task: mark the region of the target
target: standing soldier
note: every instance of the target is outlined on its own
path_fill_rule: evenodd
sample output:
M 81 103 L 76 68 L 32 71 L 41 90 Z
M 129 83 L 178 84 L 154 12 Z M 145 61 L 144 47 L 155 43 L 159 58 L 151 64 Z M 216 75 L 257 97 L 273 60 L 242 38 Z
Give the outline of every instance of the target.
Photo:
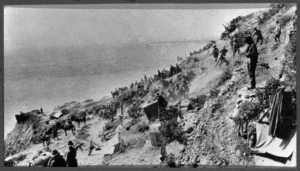
M 83 114 L 83 118 L 82 118 L 85 126 L 86 124 L 87 111 L 86 110 Z
M 222 62 L 226 62 L 228 66 L 228 63 L 230 62 L 227 61 L 225 57 L 227 52 L 229 51 L 225 48 L 225 45 L 221 51 L 220 50 L 220 55 L 217 62 L 215 67 L 218 67 L 216 66 L 220 63 L 218 62 L 221 62 L 220 66 L 224 63 Z
M 237 39 L 235 37 L 233 40 L 233 46 L 232 44 L 233 50 L 233 59 L 237 51 L 239 55 L 240 51 L 239 46 Z
M 276 22 L 276 24 L 277 24 L 274 31 L 275 35 L 274 39 L 276 42 L 280 42 L 281 28 L 281 27 L 278 19 Z
M 134 83 L 131 83 L 130 86 L 130 90 L 132 91 L 134 87 Z
M 124 110 L 123 106 L 124 108 L 123 103 L 122 101 L 120 107 L 121 108 L 121 112 L 120 119 L 121 124 L 123 127 L 123 123 L 124 113 L 123 115 L 124 111 Z
M 215 61 L 216 63 L 219 55 L 219 50 L 216 45 L 213 45 L 213 52 L 212 52 L 214 59 L 215 57 Z
M 248 89 L 255 89 L 256 85 L 255 78 L 255 71 L 257 64 L 258 59 L 258 55 L 257 48 L 251 36 L 249 35 L 250 36 L 245 36 L 245 41 L 248 45 L 246 52 L 246 56 L 249 60 L 248 65 L 248 71 L 250 79 L 251 85 Z
M 58 130 L 57 126 L 58 125 L 54 126 L 52 133 L 53 136 L 53 140 L 59 140 L 58 135 Z
M 76 158 L 77 150 L 74 146 L 73 142 L 71 140 L 70 142 L 69 140 L 68 145 L 69 146 L 66 159 L 67 167 L 78 167 L 78 163 Z
M 261 46 L 263 43 L 263 37 L 261 33 L 261 31 L 256 28 L 254 28 L 254 31 L 252 36 L 254 37 L 256 35 L 257 37 L 256 42 L 256 46 L 260 40 L 261 42 Z
M 93 141 L 93 139 L 91 139 L 90 143 L 88 156 L 90 156 L 92 152 L 95 147 Z

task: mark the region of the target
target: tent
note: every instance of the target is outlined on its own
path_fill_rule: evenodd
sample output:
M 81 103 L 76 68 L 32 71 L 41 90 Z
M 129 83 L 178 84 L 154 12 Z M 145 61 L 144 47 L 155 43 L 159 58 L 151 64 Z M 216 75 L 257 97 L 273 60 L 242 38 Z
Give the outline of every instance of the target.
M 267 153 L 278 157 L 287 158 L 291 156 L 293 152 L 296 148 L 297 143 L 296 142 L 296 129 L 291 130 L 288 134 L 288 136 L 286 139 L 282 139 L 277 137 L 273 137 L 267 133 L 269 133 L 269 125 L 260 123 L 256 123 L 256 137 L 257 141 L 255 147 L 251 150 L 253 150 L 257 153 Z

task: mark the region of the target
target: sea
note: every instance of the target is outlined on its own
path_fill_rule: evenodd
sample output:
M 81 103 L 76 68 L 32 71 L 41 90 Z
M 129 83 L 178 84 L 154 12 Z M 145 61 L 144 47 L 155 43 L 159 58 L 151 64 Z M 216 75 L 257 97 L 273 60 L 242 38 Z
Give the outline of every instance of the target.
M 170 65 L 178 64 L 177 55 L 184 58 L 189 56 L 189 52 L 202 48 L 208 41 L 185 41 L 181 42 L 162 42 L 140 43 L 134 43 L 122 45 L 97 46 L 97 45 L 81 47 L 53 47 L 45 49 L 28 49 L 10 54 L 5 54 L 4 61 L 4 130 L 5 136 L 13 129 L 16 122 L 15 115 L 21 112 L 27 112 L 36 109 L 43 108 L 44 112 L 51 112 L 56 106 L 73 101 L 81 102 L 88 99 L 99 100 L 105 96 L 111 96 L 110 92 L 119 87 L 129 86 L 131 82 L 140 81 L 143 75 L 152 76 L 158 72 L 156 70 L 169 69 Z M 18 61 L 12 61 L 16 55 L 20 55 Z

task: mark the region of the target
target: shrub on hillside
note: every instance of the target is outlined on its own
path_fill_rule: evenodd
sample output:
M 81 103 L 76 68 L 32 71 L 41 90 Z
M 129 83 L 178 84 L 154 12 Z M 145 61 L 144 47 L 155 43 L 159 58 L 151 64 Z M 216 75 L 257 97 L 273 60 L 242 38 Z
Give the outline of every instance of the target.
M 63 109 L 62 111 L 61 109 L 61 113 L 64 115 L 68 114 L 70 111 L 67 109 Z
M 207 97 L 203 94 L 201 95 L 199 95 L 194 98 L 190 98 L 190 99 L 193 103 L 197 104 L 198 107 L 202 108 L 204 105 L 206 101 Z
M 138 132 L 144 132 L 149 130 L 149 125 L 144 122 L 139 124 L 138 123 L 137 128 Z
M 218 95 L 220 92 L 220 90 L 216 88 L 212 88 L 210 91 L 210 93 L 209 98 L 213 99 L 217 97 L 218 97 Z
M 264 91 L 259 91 L 257 95 L 259 99 L 261 104 L 266 108 L 270 107 L 269 104 L 270 106 L 271 99 L 272 97 L 279 87 L 281 85 L 279 80 L 272 77 L 273 78 L 268 79 L 264 88 Z
M 143 115 L 142 113 L 142 109 L 139 107 L 133 108 L 135 107 L 130 107 L 128 111 L 126 112 L 128 112 L 128 116 L 135 119 L 138 118 Z
M 194 71 L 191 70 L 187 71 L 188 72 L 184 75 L 184 79 L 187 81 L 191 81 L 196 75 Z
M 166 163 L 169 167 L 174 168 L 176 168 L 176 165 L 175 156 L 173 153 L 169 154 L 168 158 L 167 156 L 166 158 Z
M 162 135 L 168 143 L 172 142 L 172 141 L 176 140 L 180 143 L 185 144 L 187 143 L 187 137 L 185 135 L 183 130 L 178 125 L 177 121 L 173 120 L 166 120 L 161 123 L 161 127 L 159 129 Z
M 286 16 L 282 16 L 280 20 L 280 23 L 282 28 L 286 26 L 288 22 L 289 23 L 292 19 L 292 16 L 290 15 L 284 15 Z
M 258 119 L 259 113 L 262 109 L 262 105 L 259 103 L 246 102 L 242 104 L 239 109 L 238 114 L 238 119 L 241 120 L 246 121 L 246 122 L 251 120 L 254 119 Z
M 124 143 L 124 145 L 128 148 L 136 148 L 143 147 L 146 142 L 147 136 L 147 134 L 146 133 L 142 133 L 133 131 L 124 131 L 126 132 L 122 132 L 119 136 L 120 136 L 119 139 L 120 142 Z

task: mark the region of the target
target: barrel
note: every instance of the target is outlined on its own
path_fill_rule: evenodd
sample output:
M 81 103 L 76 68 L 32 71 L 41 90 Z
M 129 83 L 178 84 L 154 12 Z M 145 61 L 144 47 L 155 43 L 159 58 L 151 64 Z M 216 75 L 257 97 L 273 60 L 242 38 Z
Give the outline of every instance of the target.
M 162 144 L 161 134 L 159 130 L 159 127 L 162 125 L 159 123 L 155 123 L 149 126 L 150 127 L 149 132 L 149 138 L 152 146 L 157 147 L 161 146 Z

